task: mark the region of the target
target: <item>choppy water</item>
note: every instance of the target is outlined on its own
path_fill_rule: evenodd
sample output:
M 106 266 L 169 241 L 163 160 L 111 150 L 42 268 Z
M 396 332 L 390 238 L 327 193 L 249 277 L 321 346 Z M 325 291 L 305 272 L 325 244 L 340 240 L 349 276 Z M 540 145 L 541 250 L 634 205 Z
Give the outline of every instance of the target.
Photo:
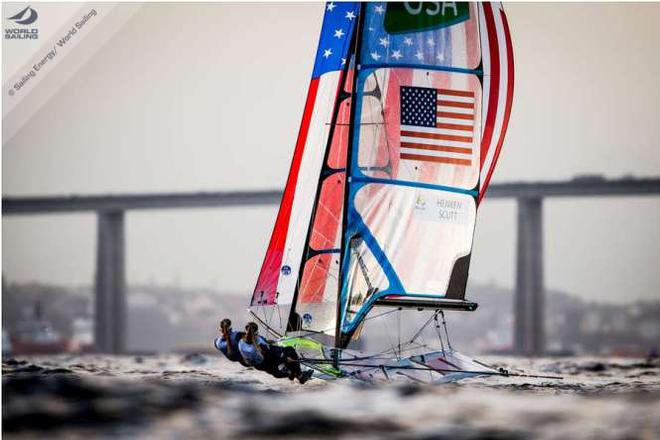
M 304 385 L 276 379 L 212 355 L 123 357 L 85 355 L 81 356 L 35 357 L 3 361 L 3 434 L 8 438 L 159 438 L 170 439 L 212 438 L 389 439 L 660 439 L 660 362 L 628 359 L 597 358 L 526 359 L 502 357 L 484 357 L 485 361 L 509 370 L 563 375 L 562 381 L 511 377 L 474 378 L 448 385 L 396 384 L 369 386 L 345 382 L 328 383 L 314 379 Z

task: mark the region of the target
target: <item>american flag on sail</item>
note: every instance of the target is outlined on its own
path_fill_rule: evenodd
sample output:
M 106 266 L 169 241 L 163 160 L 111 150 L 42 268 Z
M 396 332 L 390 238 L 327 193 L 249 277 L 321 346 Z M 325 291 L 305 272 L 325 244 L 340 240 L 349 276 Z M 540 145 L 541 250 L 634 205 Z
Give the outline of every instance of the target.
M 401 142 L 400 159 L 450 164 L 461 166 L 472 166 L 473 140 L 475 109 L 475 96 L 473 91 L 406 86 L 400 86 L 401 116 Z

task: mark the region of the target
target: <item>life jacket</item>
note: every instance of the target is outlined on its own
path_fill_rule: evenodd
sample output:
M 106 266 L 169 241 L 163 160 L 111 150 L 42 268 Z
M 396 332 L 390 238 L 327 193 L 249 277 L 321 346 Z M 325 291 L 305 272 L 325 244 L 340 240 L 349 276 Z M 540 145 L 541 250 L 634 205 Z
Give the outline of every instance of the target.
M 236 362 L 240 362 L 242 359 L 241 354 L 239 350 L 239 342 L 244 333 L 235 331 L 230 331 L 229 338 L 229 343 L 231 347 L 231 350 L 228 350 L 228 343 L 223 336 L 219 337 L 214 340 L 214 344 L 216 348 L 220 351 L 230 360 Z
M 239 350 L 242 356 L 244 361 L 248 364 L 254 366 L 260 366 L 264 362 L 265 358 L 262 349 L 264 352 L 268 353 L 268 345 L 266 341 L 262 336 L 258 336 L 256 340 L 253 344 L 248 343 L 242 339 L 238 343 Z M 257 348 L 257 345 L 261 346 L 262 350 Z

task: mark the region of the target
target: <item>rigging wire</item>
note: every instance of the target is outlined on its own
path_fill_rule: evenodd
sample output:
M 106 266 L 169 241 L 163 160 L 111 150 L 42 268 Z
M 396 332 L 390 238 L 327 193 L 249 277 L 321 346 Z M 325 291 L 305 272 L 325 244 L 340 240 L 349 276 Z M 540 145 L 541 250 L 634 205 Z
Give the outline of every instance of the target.
M 441 310 L 440 313 L 442 317 L 442 325 L 443 325 L 447 341 L 447 343 L 449 350 L 453 350 L 450 340 L 448 330 L 444 313 L 445 312 Z
M 279 320 L 279 328 L 282 328 L 282 317 L 279 305 L 277 305 L 279 301 L 279 291 L 278 293 L 277 291 L 275 300 L 276 306 L 275 308 L 277 309 Z
M 423 334 L 423 330 L 430 324 L 439 311 L 435 311 L 433 315 L 429 318 L 407 342 L 405 342 L 400 339 L 403 334 L 399 320 L 399 329 L 397 333 L 399 336 L 399 340 L 397 344 L 393 342 L 391 334 L 392 330 L 388 327 L 386 322 L 383 323 L 386 335 L 390 344 L 390 348 L 378 352 L 377 355 L 385 355 L 389 354 L 398 358 L 401 359 L 404 353 L 414 352 L 420 349 L 426 349 L 437 350 L 437 347 L 433 347 L 426 343 L 425 339 L 422 343 L 415 341 Z M 403 312 L 402 308 L 399 308 L 391 312 L 400 312 L 400 316 Z M 444 345 L 442 348 L 444 355 Z
M 396 355 L 396 347 L 393 339 L 392 338 L 392 334 L 391 329 L 388 327 L 386 319 L 381 321 L 384 332 L 387 337 L 389 345 L 390 348 L 389 348 L 388 352 L 393 354 Z
M 399 308 L 399 312 L 397 314 L 397 322 L 398 330 L 397 334 L 398 338 L 398 356 L 397 354 L 399 361 L 401 358 L 401 312 L 401 308 Z
M 436 309 L 431 317 L 429 317 L 427 321 L 425 321 L 419 329 L 413 336 L 409 342 L 414 342 L 422 333 L 425 329 L 437 315 L 439 311 L 437 310 Z
M 413 353 L 418 350 L 423 349 L 438 349 L 427 344 L 425 340 L 421 342 L 417 340 L 423 338 L 423 331 L 429 326 L 431 322 L 435 321 L 435 329 L 441 344 L 441 350 L 444 356 L 446 354 L 446 350 L 438 318 L 442 313 L 440 310 L 436 310 L 413 335 L 408 341 L 401 340 L 401 317 L 403 310 L 402 308 L 396 308 L 372 316 L 368 316 L 363 320 L 366 322 L 385 317 L 397 312 L 397 319 L 399 339 L 396 344 L 392 338 L 392 330 L 387 324 L 386 320 L 381 320 L 390 344 L 390 348 L 383 350 L 372 355 L 356 357 L 349 359 L 350 361 L 361 360 L 392 360 L 388 355 L 392 355 L 401 360 L 404 354 Z M 282 341 L 294 339 L 299 337 L 312 336 L 323 332 L 310 331 L 300 334 L 283 337 L 267 327 L 270 332 Z M 304 358 L 303 363 L 313 359 Z M 344 365 L 350 365 L 345 362 L 340 363 Z
M 362 239 L 356 236 L 351 239 L 349 244 L 352 252 L 354 253 L 358 265 L 367 285 L 367 292 L 362 303 L 368 299 L 374 293 L 374 288 L 369 277 L 368 269 L 359 251 L 359 247 L 361 243 L 357 243 Z M 361 295 L 358 298 L 362 301 Z
M 433 317 L 435 323 L 434 327 L 440 341 L 442 353 L 444 357 L 445 355 L 445 349 L 441 331 L 440 330 L 440 325 L 438 321 L 438 315 L 436 312 Z
M 425 344 L 418 344 L 414 345 L 410 343 L 406 343 L 408 344 L 403 344 L 409 346 L 408 348 L 404 348 L 402 349 L 402 353 L 407 352 L 411 352 L 417 349 L 422 348 L 432 348 Z M 390 348 L 388 349 L 377 353 L 377 355 L 381 355 L 394 354 L 394 348 Z

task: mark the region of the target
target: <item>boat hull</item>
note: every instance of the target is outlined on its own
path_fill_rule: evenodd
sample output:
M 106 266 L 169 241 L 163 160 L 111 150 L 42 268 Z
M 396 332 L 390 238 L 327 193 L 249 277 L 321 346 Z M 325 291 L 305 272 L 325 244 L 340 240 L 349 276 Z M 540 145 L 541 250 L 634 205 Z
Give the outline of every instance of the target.
M 325 380 L 348 379 L 370 383 L 405 382 L 436 383 L 448 383 L 475 376 L 498 374 L 498 371 L 489 366 L 462 354 L 453 349 L 438 350 L 405 357 L 395 357 L 346 349 L 338 351 L 334 348 L 325 346 L 311 338 L 295 337 L 281 339 L 277 344 L 295 348 L 301 358 L 302 363 L 315 371 L 314 377 Z

